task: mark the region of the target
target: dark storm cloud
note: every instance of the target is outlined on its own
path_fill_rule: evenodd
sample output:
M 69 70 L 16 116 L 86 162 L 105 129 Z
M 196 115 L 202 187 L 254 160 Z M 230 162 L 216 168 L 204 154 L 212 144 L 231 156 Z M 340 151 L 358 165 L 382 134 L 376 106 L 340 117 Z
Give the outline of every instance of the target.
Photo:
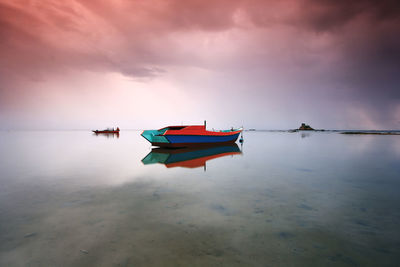
M 331 13 L 339 13 L 336 17 L 332 16 L 325 25 L 331 26 L 325 30 L 341 31 L 336 34 L 341 42 L 343 58 L 345 59 L 338 68 L 338 72 L 342 81 L 349 85 L 353 98 L 362 102 L 366 109 L 370 110 L 369 115 L 377 121 L 384 121 L 389 118 L 394 121 L 399 119 L 392 116 L 399 116 L 395 112 L 398 107 L 400 98 L 400 2 L 396 1 L 355 1 L 353 7 L 344 20 L 340 15 L 341 10 L 345 10 L 346 4 L 341 8 L 335 7 L 340 11 Z M 315 29 L 319 30 L 317 22 L 313 22 Z M 340 25 L 345 20 L 346 24 Z
M 339 29 L 360 16 L 366 16 L 370 21 L 378 22 L 395 19 L 399 18 L 400 5 L 399 1 L 393 0 L 357 0 L 353 1 L 339 0 L 303 0 L 300 10 L 299 21 L 311 29 L 319 32 L 322 31 L 330 31 Z
M 359 103 L 374 121 L 385 121 L 390 120 L 394 122 L 399 120 L 396 110 L 400 102 L 400 1 L 386 0 L 381 1 L 375 0 L 356 1 L 334 0 L 305 0 L 302 5 L 298 17 L 294 19 L 306 30 L 313 31 L 317 34 L 328 34 L 335 38 L 340 52 L 339 56 L 342 58 L 329 75 L 331 79 L 329 83 L 341 83 L 346 92 L 340 92 L 348 98 L 352 98 L 352 102 Z

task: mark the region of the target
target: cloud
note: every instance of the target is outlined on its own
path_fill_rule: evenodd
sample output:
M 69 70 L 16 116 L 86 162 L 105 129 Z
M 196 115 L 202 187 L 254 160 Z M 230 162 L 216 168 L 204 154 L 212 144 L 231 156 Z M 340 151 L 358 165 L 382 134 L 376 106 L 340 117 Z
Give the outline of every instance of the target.
M 296 0 L 275 1 L 241 0 L 235 1 L 225 0 L 207 1 L 197 0 L 97 1 L 72 0 L 67 2 L 47 0 L 37 1 L 12 1 L 0 0 L 0 102 L 4 110 L 8 102 L 15 102 L 29 92 L 32 83 L 39 83 L 70 72 L 120 73 L 134 79 L 162 79 L 169 72 L 181 68 L 199 68 L 225 74 L 238 84 L 250 80 L 254 87 L 246 88 L 255 94 L 266 95 L 271 90 L 286 91 L 286 95 L 308 95 L 318 101 L 346 102 L 348 106 L 357 103 L 358 108 L 375 120 L 394 120 L 400 97 L 400 5 L 398 1 L 357 0 L 351 2 L 343 0 Z M 274 84 L 276 89 L 264 91 L 268 84 Z
M 240 29 L 250 32 L 257 28 L 291 27 L 293 38 L 290 39 L 277 35 L 279 44 L 289 51 L 281 51 L 282 56 L 298 45 L 295 41 L 290 47 L 284 41 L 294 41 L 298 38 L 302 38 L 305 32 L 311 31 L 319 34 L 326 33 L 333 36 L 330 40 L 353 51 L 354 41 L 357 45 L 357 51 L 367 50 L 362 57 L 372 50 L 379 51 L 380 55 L 392 57 L 394 52 L 398 54 L 397 41 L 392 38 L 381 42 L 381 30 L 388 32 L 386 35 L 399 31 L 392 25 L 399 20 L 397 1 L 334 1 L 330 0 L 318 1 L 313 0 L 295 1 L 234 1 L 220 0 L 211 2 L 195 0 L 183 1 L 172 0 L 166 1 L 74 1 L 62 2 L 46 0 L 44 1 L 17 1 L 3 2 L 0 6 L 0 34 L 2 35 L 1 52 L 5 59 L 2 68 L 25 69 L 28 73 L 34 70 L 52 70 L 68 68 L 84 68 L 96 71 L 116 71 L 131 76 L 153 76 L 163 72 L 163 67 L 176 64 L 205 65 L 196 46 L 192 46 L 191 53 L 182 53 L 179 39 L 189 38 L 204 33 L 201 39 L 195 40 L 200 47 L 207 34 L 220 33 Z M 364 37 L 370 36 L 363 45 L 343 35 L 347 28 L 365 31 Z M 363 25 L 368 30 L 352 28 L 351 23 L 361 20 L 368 22 Z M 259 46 L 265 48 L 274 36 L 263 39 Z M 252 55 L 245 47 L 240 47 L 239 53 Z M 310 43 L 317 38 L 307 34 Z M 241 21 L 237 19 L 239 15 L 246 18 Z M 257 36 L 246 36 L 257 40 Z M 395 51 L 386 52 L 388 47 Z M 245 20 L 252 23 L 244 25 Z

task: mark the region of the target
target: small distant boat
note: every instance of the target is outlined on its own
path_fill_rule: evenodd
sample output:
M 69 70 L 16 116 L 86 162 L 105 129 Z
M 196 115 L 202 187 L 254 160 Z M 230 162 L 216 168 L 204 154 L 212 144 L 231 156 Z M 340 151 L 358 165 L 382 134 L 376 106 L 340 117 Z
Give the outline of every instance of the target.
M 108 128 L 104 130 L 92 130 L 92 132 L 96 133 L 94 134 L 107 133 L 114 133 L 119 134 L 120 130 L 118 126 L 116 129 L 112 128 Z
M 211 144 L 216 145 L 231 144 L 235 142 L 242 131 L 242 128 L 236 129 L 225 130 L 215 131 L 206 131 L 206 121 L 204 125 L 172 126 L 165 127 L 158 130 L 147 130 L 143 131 L 141 135 L 153 145 L 153 146 L 174 148 L 185 147 L 202 146 Z

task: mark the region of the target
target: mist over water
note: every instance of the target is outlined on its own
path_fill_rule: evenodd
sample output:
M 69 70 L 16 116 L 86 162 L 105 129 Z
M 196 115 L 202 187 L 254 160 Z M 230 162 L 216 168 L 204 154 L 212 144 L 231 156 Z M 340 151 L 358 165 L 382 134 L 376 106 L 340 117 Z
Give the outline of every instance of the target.
M 152 150 L 138 131 L 122 131 L 119 137 L 98 135 L 83 131 L 1 131 L 0 137 L 0 266 L 278 266 L 397 266 L 400 259 L 400 142 L 399 136 L 351 136 L 328 132 L 298 133 L 274 132 L 245 132 L 241 153 L 216 156 L 196 168 L 188 168 L 157 163 L 145 165 L 141 162 Z

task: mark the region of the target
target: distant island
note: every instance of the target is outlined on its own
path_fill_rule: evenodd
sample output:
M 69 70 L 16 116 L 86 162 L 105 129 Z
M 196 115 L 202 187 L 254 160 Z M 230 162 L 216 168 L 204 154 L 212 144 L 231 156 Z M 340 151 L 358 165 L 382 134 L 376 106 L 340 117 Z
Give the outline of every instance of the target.
M 297 129 L 289 130 L 289 132 L 307 131 L 326 131 L 323 129 L 315 129 L 313 128 L 309 125 L 305 123 L 302 123 L 300 127 Z
M 299 126 L 298 130 L 308 130 L 309 131 L 314 130 L 311 126 L 304 123 L 302 123 L 300 127 Z

